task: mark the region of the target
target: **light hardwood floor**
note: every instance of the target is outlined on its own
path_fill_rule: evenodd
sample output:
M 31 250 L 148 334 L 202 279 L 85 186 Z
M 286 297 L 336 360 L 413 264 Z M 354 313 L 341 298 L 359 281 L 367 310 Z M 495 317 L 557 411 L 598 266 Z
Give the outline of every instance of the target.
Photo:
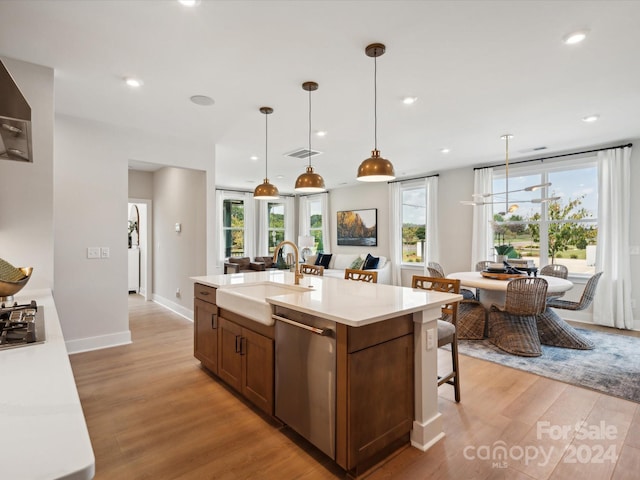
M 275 479 L 279 480 L 344 478 L 344 473 L 294 433 L 257 412 L 205 371 L 192 354 L 192 323 L 153 303 L 143 301 L 140 296 L 130 295 L 130 324 L 133 340 L 131 345 L 72 355 L 71 361 L 96 458 L 96 479 Z M 640 479 L 640 405 L 473 358 L 461 356 L 462 403 L 454 403 L 452 388 L 446 385 L 439 388 L 439 409 L 442 414 L 446 437 L 425 453 L 410 447 L 404 448 L 368 475 L 368 479 L 516 479 Z M 506 447 L 506 461 L 486 459 L 487 455 L 498 453 Z M 588 430 L 596 438 L 580 440 L 578 436 Z M 605 427 L 608 438 L 595 428 Z M 575 431 L 578 422 L 585 422 L 581 430 Z

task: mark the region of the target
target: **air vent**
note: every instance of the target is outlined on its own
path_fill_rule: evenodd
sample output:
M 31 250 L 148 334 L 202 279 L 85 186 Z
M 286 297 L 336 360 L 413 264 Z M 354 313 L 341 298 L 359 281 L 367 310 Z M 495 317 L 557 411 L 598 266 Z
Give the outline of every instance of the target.
M 294 150 L 290 152 L 285 153 L 284 156 L 300 159 L 305 159 L 316 156 L 322 154 L 322 152 L 314 150 L 310 150 L 307 148 L 302 147 Z
M 519 150 L 519 153 L 524 154 L 526 154 L 541 151 L 545 150 L 548 148 L 545 146 L 539 146 L 541 147 L 536 147 L 524 150 Z

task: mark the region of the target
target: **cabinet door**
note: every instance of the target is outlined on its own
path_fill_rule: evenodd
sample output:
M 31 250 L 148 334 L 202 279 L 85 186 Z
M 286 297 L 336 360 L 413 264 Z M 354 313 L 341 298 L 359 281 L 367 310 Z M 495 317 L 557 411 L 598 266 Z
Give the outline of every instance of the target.
M 274 347 L 273 340 L 243 327 L 242 332 L 242 340 L 241 353 L 243 365 L 242 393 L 249 400 L 259 408 L 269 415 L 273 415 L 274 404 L 273 400 L 274 390 Z
M 237 391 L 242 391 L 242 373 L 243 367 L 240 352 L 242 341 L 242 327 L 220 316 L 218 333 L 219 337 L 218 354 L 218 376 Z
M 218 373 L 218 360 L 217 356 L 218 332 L 217 306 L 196 298 L 194 301 L 194 356 L 201 361 L 204 366 L 211 371 L 216 374 Z
M 407 335 L 359 351 L 347 356 L 349 384 L 348 388 L 349 444 L 349 469 L 366 462 L 395 441 L 403 437 L 407 438 L 412 427 L 414 414 L 413 363 L 413 335 Z

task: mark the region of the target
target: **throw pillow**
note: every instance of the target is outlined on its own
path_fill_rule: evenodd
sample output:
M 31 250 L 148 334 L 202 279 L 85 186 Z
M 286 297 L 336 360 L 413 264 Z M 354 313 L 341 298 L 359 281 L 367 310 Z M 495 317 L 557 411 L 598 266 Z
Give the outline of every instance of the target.
M 332 254 L 319 254 L 319 256 L 317 260 L 316 261 L 316 265 L 319 265 L 324 267 L 325 268 L 329 268 L 329 264 L 331 260 L 332 256 Z
M 365 260 L 359 257 L 352 262 L 348 268 L 351 269 L 361 269 L 362 266 Z
M 373 257 L 372 255 L 368 254 L 364 262 L 362 269 L 365 270 L 369 270 L 376 269 L 378 265 L 379 259 L 379 257 Z

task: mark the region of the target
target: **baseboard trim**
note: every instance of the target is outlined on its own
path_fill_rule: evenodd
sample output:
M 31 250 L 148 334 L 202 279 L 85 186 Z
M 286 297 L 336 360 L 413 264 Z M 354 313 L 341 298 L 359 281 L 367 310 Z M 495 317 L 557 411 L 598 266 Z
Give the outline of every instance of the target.
M 154 293 L 151 300 L 156 303 L 191 321 L 193 321 L 193 311 L 183 306 L 165 298 Z
M 68 354 L 72 354 L 108 348 L 132 343 L 130 330 L 126 330 L 126 331 L 105 335 L 69 340 L 65 342 Z

